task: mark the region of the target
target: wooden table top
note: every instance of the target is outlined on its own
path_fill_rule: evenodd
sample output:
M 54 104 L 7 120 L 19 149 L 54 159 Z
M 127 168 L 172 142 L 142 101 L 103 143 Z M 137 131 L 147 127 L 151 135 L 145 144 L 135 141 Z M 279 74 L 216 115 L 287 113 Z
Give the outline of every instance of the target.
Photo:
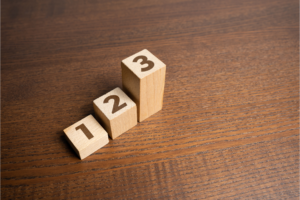
M 201 0 L 107 1 L 13 1 L 3 0 L 2 5 L 1 39 L 2 47 L 1 61 L 2 75 L 1 88 L 2 92 L 1 117 L 1 199 L 299 199 L 299 2 L 294 0 L 205 1 Z M 90 156 L 81 161 L 66 140 L 63 130 L 93 112 L 92 101 L 116 87 L 121 87 L 121 60 L 143 49 L 147 49 L 166 64 L 167 68 L 163 109 L 131 129 Z

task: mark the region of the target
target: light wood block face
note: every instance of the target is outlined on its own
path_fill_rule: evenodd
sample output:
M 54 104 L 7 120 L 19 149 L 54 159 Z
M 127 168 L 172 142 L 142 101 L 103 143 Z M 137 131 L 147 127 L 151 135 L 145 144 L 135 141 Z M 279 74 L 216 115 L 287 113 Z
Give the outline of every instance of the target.
M 137 106 L 119 87 L 113 90 L 93 101 L 93 104 L 95 113 L 100 119 L 103 123 L 104 128 L 105 128 L 112 139 L 116 138 L 137 124 Z
M 138 110 L 138 121 L 140 122 L 162 109 L 163 103 L 163 99 L 165 80 L 166 69 L 166 65 L 151 53 L 145 49 L 125 59 L 121 62 L 122 74 L 122 82 L 124 91 L 136 102 Z
M 77 154 L 79 155 L 80 159 L 84 159 L 85 158 L 99 149 L 104 146 L 109 142 L 107 133 L 103 128 L 96 120 L 91 114 L 83 119 L 72 125 L 64 130 L 69 142 Z

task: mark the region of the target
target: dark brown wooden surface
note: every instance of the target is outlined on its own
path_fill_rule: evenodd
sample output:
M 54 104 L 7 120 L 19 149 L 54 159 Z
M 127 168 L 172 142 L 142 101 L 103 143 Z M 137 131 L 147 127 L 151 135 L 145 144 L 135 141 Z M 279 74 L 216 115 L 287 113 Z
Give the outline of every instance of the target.
M 295 0 L 252 0 L 248 1 L 232 0 L 196 0 L 86 1 L 69 0 L 37 1 L 30 0 L 20 1 L 3 0 L 1 11 L 1 69 L 1 93 L 2 97 L 1 110 L 1 199 L 222 199 L 299 199 L 299 54 L 299 2 Z M 82 161 L 78 158 L 65 139 L 63 129 L 93 112 L 92 101 L 116 87 L 121 87 L 121 60 L 146 48 L 167 64 L 167 70 L 163 109 Z

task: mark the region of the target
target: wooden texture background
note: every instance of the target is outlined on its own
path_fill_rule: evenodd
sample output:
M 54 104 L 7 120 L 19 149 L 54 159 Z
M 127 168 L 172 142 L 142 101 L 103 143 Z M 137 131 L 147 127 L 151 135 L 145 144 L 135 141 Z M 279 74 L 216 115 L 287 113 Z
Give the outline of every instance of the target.
M 57 0 L 33 1 L 3 0 L 1 10 L 1 96 L 1 199 L 240 199 L 299 199 L 299 2 L 295 0 L 225 0 L 179 0 L 101 1 Z M 121 87 L 121 60 L 145 48 L 149 50 L 167 65 L 167 70 L 163 110 L 152 116 L 82 161 L 78 158 L 65 139 L 63 129 L 93 112 L 92 101 L 116 87 Z

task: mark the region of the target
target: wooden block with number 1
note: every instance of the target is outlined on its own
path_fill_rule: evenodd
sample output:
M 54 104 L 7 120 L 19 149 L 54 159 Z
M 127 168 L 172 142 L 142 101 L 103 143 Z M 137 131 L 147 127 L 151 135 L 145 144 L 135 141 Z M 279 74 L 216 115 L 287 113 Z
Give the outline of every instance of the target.
M 64 130 L 65 133 L 70 144 L 78 155 L 79 155 L 80 159 L 84 159 L 85 158 L 107 144 L 109 142 L 107 133 L 103 128 L 96 120 L 92 115 L 89 115 L 76 123 L 65 129 Z
M 121 62 L 122 72 L 122 82 L 124 91 L 136 102 L 138 110 L 138 119 L 140 122 L 162 109 L 163 103 L 163 99 L 165 80 L 166 69 L 166 65 L 151 53 L 145 49 L 125 59 Z
M 104 128 L 105 128 L 112 139 L 116 138 L 137 124 L 137 108 L 135 103 L 119 88 L 115 88 L 115 89 L 93 101 L 93 104 L 95 113 L 103 123 Z

